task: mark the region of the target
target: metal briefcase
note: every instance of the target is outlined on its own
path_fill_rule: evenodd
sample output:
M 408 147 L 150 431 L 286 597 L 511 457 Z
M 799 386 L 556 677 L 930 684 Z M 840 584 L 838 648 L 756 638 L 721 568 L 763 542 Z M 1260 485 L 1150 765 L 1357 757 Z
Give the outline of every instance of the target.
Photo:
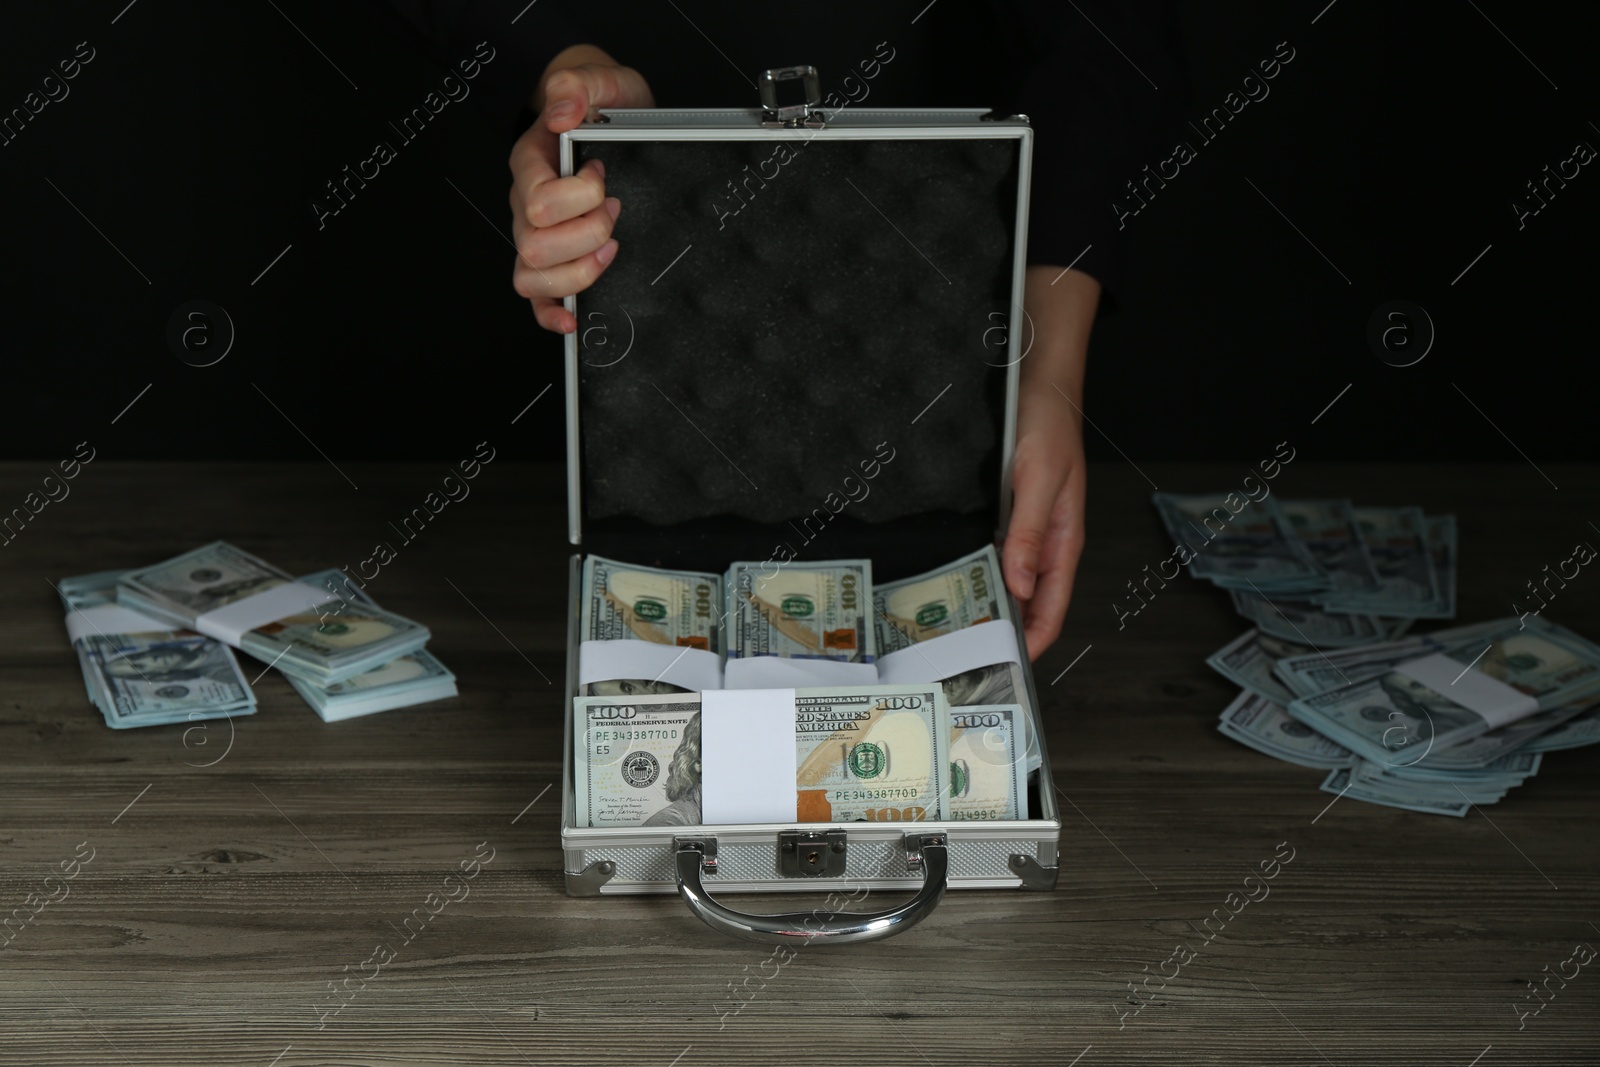
M 619 257 L 593 287 L 565 302 L 579 322 L 565 350 L 569 535 L 579 552 L 571 557 L 562 841 L 569 894 L 680 892 L 694 914 L 723 932 L 768 943 L 861 941 L 905 930 L 937 906 L 946 888 L 1054 888 L 1060 827 L 1031 670 L 1023 654 L 1027 709 L 1043 763 L 1028 785 L 1029 819 L 1010 821 L 594 828 L 574 826 L 573 697 L 577 694 L 582 552 L 639 563 L 719 572 L 733 559 L 870 557 L 876 579 L 891 580 L 945 563 L 993 541 L 1008 516 L 1019 365 L 1032 339 L 1021 324 L 1032 132 L 1025 118 L 968 110 L 869 110 L 823 101 L 811 67 L 762 72 L 762 108 L 718 110 L 613 110 L 560 137 L 563 175 L 595 157 L 605 164 L 608 193 L 620 198 Z M 877 912 L 750 915 L 716 903 L 707 892 L 829 891 L 915 889 L 912 899 Z M 797 87 L 805 99 L 780 106 L 779 92 Z

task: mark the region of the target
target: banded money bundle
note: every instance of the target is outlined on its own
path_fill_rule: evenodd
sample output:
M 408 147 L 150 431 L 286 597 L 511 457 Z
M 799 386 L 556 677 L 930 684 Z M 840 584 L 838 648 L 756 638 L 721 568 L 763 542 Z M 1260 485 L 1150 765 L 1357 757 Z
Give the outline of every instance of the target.
M 100 710 L 107 725 L 115 729 L 207 720 L 255 713 L 256 700 L 231 649 L 216 640 L 172 627 L 162 621 L 117 606 L 115 596 L 120 571 L 99 573 L 62 579 L 57 587 L 68 613 L 68 628 L 91 702 Z
M 295 581 L 247 553 L 219 542 L 150 569 L 102 572 L 63 580 L 58 587 L 68 611 L 68 626 L 91 700 L 114 728 L 184 722 L 254 713 L 257 701 L 226 639 L 228 624 L 241 630 L 232 644 L 282 670 L 289 683 L 326 722 L 456 696 L 455 676 L 423 648 L 428 630 L 382 609 L 354 582 L 337 569 L 318 572 Z M 281 611 L 267 622 L 241 626 L 237 618 L 220 629 L 206 626 L 207 615 L 275 589 Z
M 1152 499 L 1175 545 L 1172 573 L 1159 575 L 1157 581 L 1175 576 L 1178 565 L 1228 591 L 1235 610 L 1267 636 L 1319 647 L 1345 647 L 1396 639 L 1416 620 L 1455 618 L 1457 537 L 1454 515 L 1427 516 L 1416 507 L 1362 507 L 1343 500 L 1287 500 L 1267 495 L 1256 500 L 1236 493 L 1178 494 L 1156 492 Z M 1153 595 L 1149 577 L 1130 586 L 1136 601 L 1123 616 L 1142 610 L 1141 588 Z
M 287 681 L 325 722 L 331 722 L 451 698 L 458 694 L 456 676 L 424 647 L 344 680 L 322 687 L 293 675 L 285 675 Z M 326 588 L 368 609 L 379 610 L 377 604 L 367 592 L 336 568 L 305 575 L 299 581 L 306 584 Z
M 587 729 L 585 708 L 637 707 L 648 718 L 652 698 L 684 693 L 697 708 L 693 688 L 663 678 L 683 655 L 725 652 L 727 660 L 768 657 L 870 664 L 924 642 L 996 621 L 1012 622 L 997 556 L 991 545 L 940 568 L 905 580 L 874 585 L 870 560 L 767 563 L 733 562 L 723 575 L 640 566 L 591 555 L 584 562 L 580 626 L 582 643 L 639 642 L 667 649 L 658 659 L 667 666 L 652 677 L 598 677 L 581 683 L 575 709 L 579 736 Z M 1018 801 L 1001 798 L 1025 792 L 1026 774 L 1042 764 L 1037 731 L 1029 728 L 1025 675 L 1017 662 L 998 662 L 960 671 L 937 682 L 942 702 L 958 712 L 941 735 L 956 755 L 947 776 L 954 799 L 949 818 L 1013 818 Z M 636 795 L 598 769 L 596 780 L 617 820 L 650 818 L 638 806 L 664 809 L 678 801 L 651 794 Z M 1020 744 L 1021 784 L 1011 782 L 1012 761 L 998 754 Z M 679 719 L 668 729 L 687 730 L 683 699 L 663 714 Z M 580 754 L 577 782 L 582 789 L 588 768 L 606 766 Z M 860 692 L 863 686 L 839 683 L 822 690 L 829 693 Z M 818 821 L 838 820 L 831 805 Z M 937 675 L 940 668 L 930 661 L 925 676 Z M 720 686 L 714 671 L 706 687 Z M 1004 765 L 1006 774 L 996 778 L 995 765 Z
M 1600 742 L 1600 646 L 1543 619 L 1514 617 L 1361 646 L 1321 651 L 1250 630 L 1208 659 L 1212 667 L 1245 689 L 1221 714 L 1220 732 L 1284 761 L 1328 770 L 1323 791 L 1407 810 L 1463 816 L 1474 806 L 1494 802 L 1538 772 L 1544 753 Z M 1521 698 L 1489 709 L 1468 695 L 1474 680 L 1472 671 L 1505 687 L 1492 691 Z M 1425 672 L 1414 665 L 1426 662 L 1434 669 Z
M 873 628 L 869 623 L 873 598 L 871 561 L 862 559 L 829 561 L 751 562 L 732 562 L 723 580 L 727 598 L 728 658 L 775 656 L 787 658 L 822 659 L 853 663 L 872 663 L 877 656 Z
M 933 571 L 895 582 L 881 583 L 873 591 L 875 638 L 881 655 L 913 647 L 925 641 L 991 621 L 1015 623 L 1005 591 L 999 557 L 992 546 L 988 546 Z M 1021 663 L 1007 661 L 976 667 L 942 679 L 945 698 L 951 706 L 1024 704 L 1027 687 Z M 1042 757 L 1035 730 L 1028 733 L 1027 762 L 1030 771 L 1040 769 Z
M 587 641 L 634 640 L 724 654 L 727 658 L 772 657 L 870 663 L 876 658 L 872 628 L 868 623 L 872 599 L 871 563 L 866 560 L 763 562 L 735 561 L 723 575 L 648 567 L 590 555 L 584 563 L 581 633 Z M 652 682 L 639 681 L 626 684 L 648 686 Z
M 725 649 L 728 658 L 775 657 L 869 663 L 918 643 L 992 621 L 1014 622 L 1006 600 L 998 555 L 990 545 L 935 570 L 899 581 L 873 584 L 870 560 L 773 563 L 734 562 L 724 575 L 641 566 L 590 555 L 584 562 L 580 632 L 583 642 L 630 640 L 717 653 Z M 952 705 L 1022 703 L 1026 685 L 1018 663 L 1001 662 L 965 671 L 940 681 Z M 593 681 L 583 685 L 582 695 L 639 695 L 688 691 L 658 677 Z
M 938 686 L 877 685 L 806 688 L 795 690 L 795 821 L 824 823 L 1026 819 L 1026 716 L 1019 705 L 949 708 Z M 604 827 L 696 825 L 702 821 L 702 701 L 699 693 L 631 696 L 583 696 L 574 699 L 574 777 L 577 825 Z
M 214 636 L 289 675 L 322 687 L 343 681 L 421 649 L 431 635 L 426 628 L 397 614 L 346 599 L 333 590 L 305 585 L 262 560 L 225 542 L 215 542 L 154 566 L 127 572 L 118 583 L 118 603 L 181 627 Z
M 721 575 L 649 567 L 588 555 L 584 561 L 580 625 L 581 641 L 630 641 L 721 654 L 726 610 Z M 585 683 L 579 690 L 583 696 L 628 696 L 686 692 L 685 688 L 655 677 L 607 679 Z

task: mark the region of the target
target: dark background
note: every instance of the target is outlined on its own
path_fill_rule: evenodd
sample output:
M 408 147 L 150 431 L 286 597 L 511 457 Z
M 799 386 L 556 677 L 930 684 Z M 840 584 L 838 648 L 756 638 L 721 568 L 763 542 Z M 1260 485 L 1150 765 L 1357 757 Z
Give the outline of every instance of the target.
M 501 116 L 453 103 L 320 232 L 308 205 L 446 73 L 415 32 L 374 4 L 110 2 L 9 14 L 0 47 L 0 112 L 8 112 L 84 39 L 98 55 L 0 156 L 3 209 L 0 456 L 55 462 L 87 437 L 105 458 L 296 459 L 459 459 L 487 436 L 508 459 L 561 455 L 559 346 L 510 289 L 506 155 L 516 129 Z M 1200 153 L 1121 234 L 1127 267 L 1115 308 L 1095 328 L 1086 401 L 1091 459 L 1258 459 L 1294 425 L 1300 456 L 1321 459 L 1592 459 L 1594 254 L 1600 179 L 1586 168 L 1519 233 L 1511 199 L 1581 140 L 1600 146 L 1592 50 L 1600 18 L 1564 5 L 1311 2 L 1183 5 L 1174 25 L 1185 65 L 1158 89 L 1123 61 L 1126 94 L 1157 94 L 1164 118 L 1143 135 L 1152 166 L 1186 138 Z M 634 66 L 702 73 L 707 97 L 744 107 L 752 94 L 734 68 L 771 65 L 759 57 L 720 57 L 694 27 L 696 3 L 626 5 L 628 18 L 568 5 L 614 30 L 602 43 Z M 1423 305 L 1439 334 L 1426 360 L 1408 368 L 1386 366 L 1365 340 L 1369 315 L 1395 298 Z M 186 366 L 165 340 L 173 309 L 198 298 L 224 306 L 238 331 L 232 352 L 215 367 Z M 1201 146 L 1183 121 L 1206 112 L 1285 39 L 1297 56 L 1213 144 Z M 555 0 L 542 0 L 512 26 L 509 2 L 499 64 L 536 47 Z M 986 90 L 955 62 L 944 105 L 988 105 Z M 908 0 L 830 18 L 910 22 L 927 0 Z M 939 0 L 921 20 L 971 18 L 959 0 Z M 792 10 L 751 5 L 749 17 L 773 20 Z M 551 382 L 556 386 L 513 427 L 508 423 Z M 1352 387 L 1326 417 L 1307 425 L 1348 383 Z

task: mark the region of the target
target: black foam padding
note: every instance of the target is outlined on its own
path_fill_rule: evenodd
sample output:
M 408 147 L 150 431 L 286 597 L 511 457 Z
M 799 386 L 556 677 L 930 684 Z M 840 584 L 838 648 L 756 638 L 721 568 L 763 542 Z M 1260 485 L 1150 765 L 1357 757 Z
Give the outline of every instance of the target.
M 1018 152 L 1016 139 L 807 141 L 803 131 L 780 152 L 775 141 L 579 142 L 578 158 L 604 161 L 607 190 L 624 204 L 616 228 L 620 256 L 594 286 L 579 295 L 581 478 L 585 546 L 644 562 L 647 545 L 662 562 L 768 557 L 781 536 L 802 559 L 881 554 L 888 533 L 943 542 L 926 548 L 933 563 L 981 544 L 997 521 L 1007 352 L 1002 348 L 1012 292 Z

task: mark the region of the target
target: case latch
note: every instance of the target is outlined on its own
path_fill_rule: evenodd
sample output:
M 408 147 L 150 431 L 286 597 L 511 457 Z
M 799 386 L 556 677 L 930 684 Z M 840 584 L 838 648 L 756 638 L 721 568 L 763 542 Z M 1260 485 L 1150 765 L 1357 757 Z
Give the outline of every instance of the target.
M 759 90 L 766 123 L 791 127 L 814 126 L 826 121 L 826 115 L 817 109 L 821 101 L 820 78 L 816 68 L 808 65 L 765 69 L 759 75 Z M 800 81 L 804 98 L 799 102 L 779 103 L 780 84 Z M 792 98 L 792 91 L 787 94 Z
M 847 849 L 847 832 L 842 829 L 819 831 L 784 831 L 779 834 L 779 866 L 783 875 L 795 877 L 838 876 L 844 872 Z

